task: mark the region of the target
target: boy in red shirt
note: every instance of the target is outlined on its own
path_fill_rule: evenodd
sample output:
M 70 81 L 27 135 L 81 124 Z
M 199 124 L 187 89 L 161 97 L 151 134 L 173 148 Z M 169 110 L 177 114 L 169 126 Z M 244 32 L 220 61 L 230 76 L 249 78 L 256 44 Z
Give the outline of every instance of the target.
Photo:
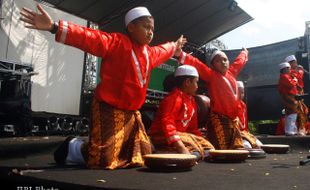
M 291 67 L 289 63 L 285 62 L 280 64 L 279 63 L 280 72 L 280 76 L 278 86 L 278 90 L 280 94 L 283 104 L 284 104 L 286 116 L 285 117 L 285 134 L 288 135 L 296 135 L 298 131 L 297 128 L 296 123 L 298 108 L 297 110 L 298 105 L 298 101 L 294 98 L 298 93 L 297 86 L 297 82 L 298 82 L 297 78 L 291 75 L 290 74 L 290 69 Z
M 39 13 L 23 7 L 21 20 L 27 23 L 26 27 L 50 32 L 56 34 L 56 41 L 75 47 L 92 54 L 103 58 L 100 71 L 101 81 L 96 88 L 91 110 L 91 125 L 89 145 L 84 146 L 87 154 L 84 158 L 89 168 L 103 168 L 108 169 L 123 168 L 135 166 L 142 166 L 144 162 L 141 156 L 151 153 L 151 147 L 150 142 L 143 125 L 140 112 L 138 111 L 144 102 L 146 96 L 146 92 L 150 77 L 150 73 L 153 68 L 163 63 L 173 56 L 175 51 L 176 46 L 182 46 L 183 40 L 181 36 L 177 42 L 170 42 L 157 46 L 150 47 L 149 45 L 153 38 L 154 26 L 154 19 L 145 7 L 137 7 L 129 11 L 125 17 L 125 25 L 127 30 L 127 34 L 115 33 L 108 33 L 83 27 L 64 21 L 54 22 L 45 10 L 38 4 Z M 67 151 L 63 151 L 55 152 L 55 159 L 57 163 L 64 164 L 71 149 L 79 150 L 79 148 L 68 148 L 68 144 L 80 147 L 82 143 L 73 143 L 67 140 L 64 146 Z
M 302 94 L 303 94 L 304 83 L 303 82 L 304 71 L 302 66 L 298 64 L 296 57 L 294 55 L 290 55 L 285 58 L 285 62 L 288 62 L 290 64 L 291 68 L 290 74 L 297 78 L 298 82 L 297 83 L 297 89 L 301 95 Z
M 197 69 L 200 76 L 206 83 L 210 99 L 211 99 L 210 118 L 208 125 L 208 131 L 207 135 L 208 139 L 216 149 L 244 149 L 242 138 L 238 126 L 237 118 L 238 114 L 238 110 L 237 108 L 239 103 L 238 98 L 238 90 L 236 82 L 236 78 L 239 73 L 248 60 L 248 52 L 244 47 L 243 49 L 236 59 L 233 64 L 229 65 L 229 60 L 224 52 L 217 50 L 213 53 L 210 60 L 211 62 L 211 68 L 194 57 L 178 49 L 175 56 L 179 56 L 180 63 L 194 66 Z
M 304 70 L 302 66 L 298 64 L 296 57 L 293 55 L 291 55 L 287 57 L 284 60 L 290 64 L 291 68 L 290 74 L 297 79 L 297 87 L 298 95 L 303 95 L 304 93 L 304 85 L 303 80 L 304 74 Z M 308 120 L 308 108 L 304 102 L 303 100 L 299 100 L 297 110 L 298 108 L 297 119 L 297 124 L 299 131 L 301 135 L 305 135 L 306 133 L 306 127 Z
M 161 151 L 167 151 L 188 154 L 195 152 L 199 153 L 201 158 L 206 157 L 206 151 L 214 148 L 211 143 L 204 139 L 198 127 L 197 114 L 197 108 L 194 96 L 198 87 L 199 76 L 197 71 L 194 67 L 187 65 L 179 66 L 175 73 L 176 87 L 162 100 L 158 109 L 154 120 L 151 126 L 149 134 L 156 150 Z
M 247 107 L 246 105 L 243 101 L 244 97 L 244 85 L 242 81 L 237 81 L 238 91 L 238 97 L 239 101 L 238 110 L 238 117 L 239 129 L 241 133 L 241 135 L 243 139 L 244 146 L 246 149 L 259 148 L 262 144 L 254 135 L 249 132 L 248 125 Z

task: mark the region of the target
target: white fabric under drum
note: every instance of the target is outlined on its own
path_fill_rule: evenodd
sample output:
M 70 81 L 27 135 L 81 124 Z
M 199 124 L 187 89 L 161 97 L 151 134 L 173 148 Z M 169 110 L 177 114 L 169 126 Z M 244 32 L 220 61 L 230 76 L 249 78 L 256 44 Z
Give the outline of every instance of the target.
M 245 149 L 252 149 L 252 147 L 249 141 L 248 141 L 244 139 L 243 140 L 243 144 Z
M 260 147 L 264 144 L 258 139 L 256 139 L 256 143 L 258 147 Z
M 69 143 L 68 154 L 66 160 L 68 163 L 81 164 L 81 165 L 86 163 L 84 159 L 81 151 L 81 147 L 84 142 L 82 139 L 77 138 L 73 138 Z
M 295 113 L 296 114 L 291 114 L 286 116 L 285 119 L 285 134 L 288 135 L 296 135 L 297 133 L 297 128 L 296 124 L 297 114 Z

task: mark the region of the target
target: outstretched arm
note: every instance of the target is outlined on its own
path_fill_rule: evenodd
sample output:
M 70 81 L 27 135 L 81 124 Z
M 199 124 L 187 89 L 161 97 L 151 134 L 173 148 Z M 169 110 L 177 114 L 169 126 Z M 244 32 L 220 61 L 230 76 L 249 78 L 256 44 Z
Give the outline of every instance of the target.
M 187 43 L 187 39 L 182 36 L 184 35 L 181 35 L 179 39 L 175 42 L 176 46 L 176 48 L 174 56 L 179 57 L 182 51 L 182 49 L 185 43 Z
M 23 8 L 23 10 L 19 13 L 22 15 L 21 20 L 26 23 L 25 27 L 45 31 L 49 31 L 56 34 L 55 37 L 56 41 L 78 48 L 84 51 L 92 54 L 96 56 L 105 57 L 108 51 L 114 47 L 113 44 L 118 44 L 121 39 L 117 34 L 111 35 L 105 32 L 100 31 L 91 29 L 64 21 L 60 21 L 54 24 L 53 20 L 46 11 L 42 8 L 40 4 L 37 4 L 37 7 L 40 13 L 36 13 L 36 12 L 27 8 Z
M 165 44 L 157 45 L 159 46 L 154 46 L 152 47 L 154 55 L 152 56 L 155 58 L 154 65 L 152 66 L 153 68 L 156 67 L 165 62 L 174 55 L 176 50 L 179 48 L 181 49 L 186 42 L 186 38 L 182 37 L 184 36 L 182 34 L 177 41 L 173 42 L 169 42 Z
M 246 48 L 242 48 L 242 50 L 235 60 L 231 65 L 229 68 L 230 72 L 235 76 L 233 77 L 237 77 L 237 76 L 243 68 L 248 60 L 248 50 Z
M 40 13 L 36 13 L 36 12 L 27 8 L 23 7 L 22 11 L 19 13 L 23 16 L 19 19 L 26 23 L 25 27 L 27 28 L 40 30 L 47 31 L 51 31 L 53 28 L 53 21 L 52 19 L 46 11 L 42 8 L 40 4 L 37 4 L 37 7 Z

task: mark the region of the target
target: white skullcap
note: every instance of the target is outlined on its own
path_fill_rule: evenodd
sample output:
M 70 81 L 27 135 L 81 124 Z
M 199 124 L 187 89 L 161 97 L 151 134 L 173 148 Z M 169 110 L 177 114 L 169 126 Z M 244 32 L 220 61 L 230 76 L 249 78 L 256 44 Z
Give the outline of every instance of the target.
M 210 62 L 212 62 L 212 61 L 216 55 L 222 54 L 226 54 L 224 52 L 219 50 L 215 50 L 212 54 L 210 58 Z
M 179 66 L 176 70 L 175 73 L 175 77 L 180 76 L 190 76 L 199 77 L 199 75 L 195 67 L 188 65 L 181 65 L 183 66 Z
M 240 88 L 244 88 L 244 83 L 241 81 L 237 81 L 237 87 Z
M 125 16 L 125 23 L 126 27 L 127 27 L 129 23 L 136 19 L 140 17 L 147 16 L 151 16 L 151 15 L 147 8 L 145 7 L 138 7 L 134 8 L 128 11 L 126 15 Z
M 284 63 L 279 64 L 279 69 L 281 70 L 288 67 L 289 69 L 291 67 L 289 63 L 288 62 L 284 62 Z
M 293 55 L 291 55 L 285 58 L 285 62 L 297 61 L 295 60 L 297 60 L 295 56 Z

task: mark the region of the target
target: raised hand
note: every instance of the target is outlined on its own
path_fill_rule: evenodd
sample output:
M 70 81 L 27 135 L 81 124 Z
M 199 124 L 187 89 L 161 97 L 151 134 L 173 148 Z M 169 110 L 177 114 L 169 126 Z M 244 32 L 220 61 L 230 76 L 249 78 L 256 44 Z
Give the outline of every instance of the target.
M 19 13 L 23 16 L 19 19 L 26 23 L 25 27 L 28 28 L 46 31 L 50 31 L 53 27 L 53 21 L 46 11 L 38 4 L 37 3 L 37 7 L 40 13 L 36 13 L 36 12 L 27 8 L 23 7 L 22 11 Z
M 243 47 L 242 46 L 242 51 L 245 51 L 247 54 L 248 52 L 247 48 Z
M 176 56 L 180 56 L 180 55 L 182 51 L 182 49 L 184 45 L 187 41 L 187 39 L 182 36 L 184 35 L 181 35 L 179 39 L 175 42 L 176 46 L 176 50 L 174 55 Z

